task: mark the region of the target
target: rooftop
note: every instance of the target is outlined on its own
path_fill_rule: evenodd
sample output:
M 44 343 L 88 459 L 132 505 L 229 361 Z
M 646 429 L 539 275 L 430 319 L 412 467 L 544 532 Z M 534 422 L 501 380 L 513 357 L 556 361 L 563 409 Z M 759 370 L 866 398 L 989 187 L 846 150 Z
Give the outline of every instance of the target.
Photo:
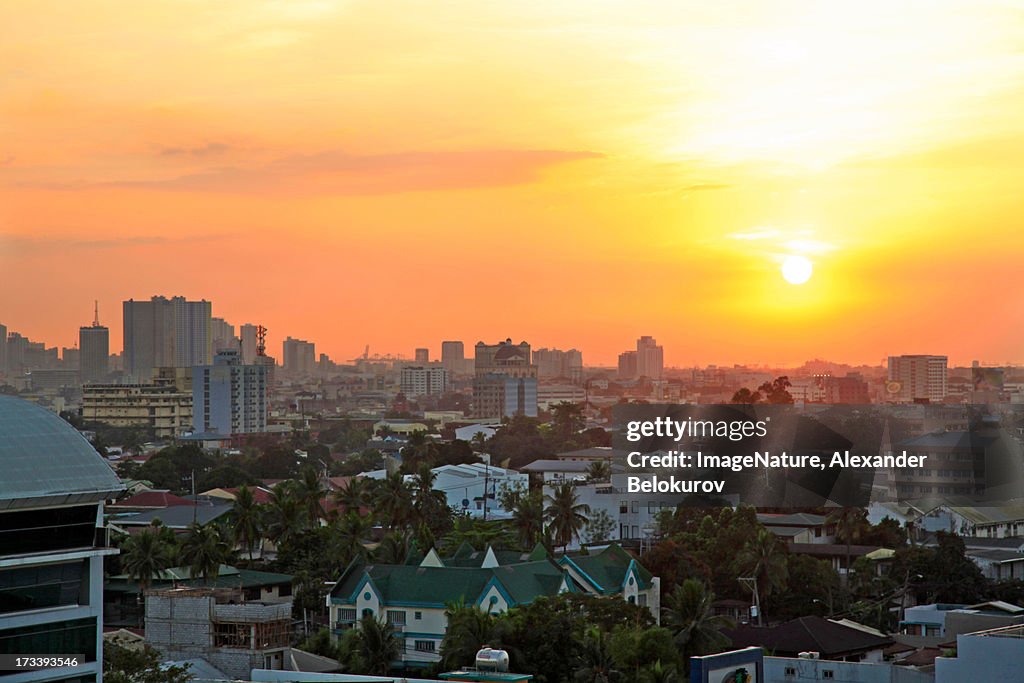
M 0 396 L 0 509 L 93 502 L 102 501 L 125 487 L 103 459 L 81 433 L 57 415 L 39 406 L 11 396 Z

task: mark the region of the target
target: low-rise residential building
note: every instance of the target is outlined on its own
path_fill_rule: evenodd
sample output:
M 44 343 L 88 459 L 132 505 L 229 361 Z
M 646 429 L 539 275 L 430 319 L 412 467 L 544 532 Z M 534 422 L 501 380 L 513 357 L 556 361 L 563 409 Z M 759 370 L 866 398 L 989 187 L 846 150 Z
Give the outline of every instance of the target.
M 620 599 L 647 606 L 654 615 L 658 615 L 660 582 L 627 552 L 614 545 L 591 555 L 568 555 L 553 557 L 539 544 L 531 553 L 492 550 L 477 551 L 465 544 L 451 557 L 442 558 L 433 548 L 423 557 L 410 557 L 406 564 L 367 564 L 359 560 L 347 567 L 328 596 L 332 630 L 336 637 L 355 625 L 363 616 L 386 619 L 405 642 L 399 664 L 405 666 L 426 666 L 440 661 L 440 646 L 447 628 L 446 608 L 452 602 L 460 602 L 491 613 L 501 613 L 515 606 L 529 603 L 540 597 L 575 592 Z
M 1021 675 L 1024 670 L 1024 625 L 1015 625 L 958 635 L 956 639 L 955 656 L 943 656 L 935 659 L 935 683 L 960 683 L 964 681 L 986 680 L 991 681 L 1016 681 L 1021 679 Z
M 465 513 L 475 517 L 485 517 L 489 519 L 507 518 L 511 516 L 512 512 L 501 507 L 498 497 L 503 488 L 526 488 L 528 484 L 528 475 L 509 469 L 489 465 L 485 463 L 469 463 L 454 465 L 445 465 L 431 469 L 435 477 L 433 488 L 446 494 L 448 506 L 461 513 Z M 372 479 L 382 479 L 387 475 L 387 470 L 376 470 L 363 475 Z M 407 475 L 406 480 L 411 481 L 414 475 Z
M 82 405 L 82 417 L 85 422 L 98 422 L 117 427 L 136 427 L 148 430 L 157 438 L 173 438 L 192 429 L 193 409 L 193 398 L 191 390 L 186 391 L 169 380 L 146 384 L 95 384 L 83 386 Z

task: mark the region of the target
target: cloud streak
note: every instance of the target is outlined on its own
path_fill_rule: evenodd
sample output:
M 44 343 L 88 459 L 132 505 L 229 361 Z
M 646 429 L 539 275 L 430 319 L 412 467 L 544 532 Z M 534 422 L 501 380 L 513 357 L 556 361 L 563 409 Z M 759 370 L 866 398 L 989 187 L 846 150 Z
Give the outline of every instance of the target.
M 340 150 L 282 157 L 260 166 L 220 166 L 163 179 L 126 178 L 93 182 L 26 182 L 23 186 L 62 190 L 81 190 L 98 188 L 146 189 L 150 190 L 239 194 L 272 194 L 371 195 L 495 187 L 525 184 L 535 181 L 546 168 L 568 162 L 603 158 L 603 154 L 587 151 L 536 150 L 493 150 L 424 152 L 418 151 L 371 155 L 359 155 Z M 168 148 L 169 156 L 199 156 L 222 152 L 221 147 L 217 143 L 196 148 Z

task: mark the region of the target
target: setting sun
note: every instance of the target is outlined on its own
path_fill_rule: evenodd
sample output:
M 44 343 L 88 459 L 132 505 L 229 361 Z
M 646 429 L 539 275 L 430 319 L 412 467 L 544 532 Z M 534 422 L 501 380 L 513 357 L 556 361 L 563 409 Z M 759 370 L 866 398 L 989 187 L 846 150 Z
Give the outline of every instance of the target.
M 786 257 L 782 264 L 781 271 L 784 279 L 791 284 L 798 285 L 806 283 L 810 278 L 813 272 L 813 266 L 810 260 L 805 257 L 797 255 L 791 255 Z

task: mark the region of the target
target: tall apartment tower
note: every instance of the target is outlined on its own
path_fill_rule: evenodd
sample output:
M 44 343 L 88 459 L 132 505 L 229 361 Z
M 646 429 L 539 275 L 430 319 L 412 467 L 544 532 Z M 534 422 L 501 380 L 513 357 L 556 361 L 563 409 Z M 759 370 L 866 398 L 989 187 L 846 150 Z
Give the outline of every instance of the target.
M 567 351 L 545 348 L 534 350 L 533 355 L 533 362 L 537 367 L 538 379 L 548 379 L 563 378 L 568 379 L 574 383 L 578 383 L 582 380 L 583 370 L 582 353 L 574 348 Z
M 312 375 L 315 369 L 315 344 L 301 339 L 295 339 L 289 336 L 283 343 L 283 370 L 292 376 Z
M 517 414 L 531 416 L 537 416 L 537 366 L 532 364 L 531 348 L 528 343 L 513 344 L 510 338 L 491 346 L 479 341 L 475 347 L 474 372 L 474 415 L 481 418 L 494 418 L 509 417 Z
M 466 365 L 464 345 L 462 341 L 448 340 L 450 341 L 443 341 L 441 347 L 441 362 L 448 374 L 449 378 L 451 378 L 458 374 L 463 373 Z
M 947 396 L 947 372 L 948 356 L 932 355 L 903 355 L 888 357 L 888 381 L 886 387 L 888 395 L 894 400 L 902 402 L 942 402 Z
M 414 354 L 415 362 L 418 364 L 428 364 L 430 361 L 430 357 L 429 348 L 416 348 Z
M 662 378 L 664 365 L 663 354 L 663 347 L 657 344 L 654 338 L 650 336 L 642 336 L 637 340 L 636 355 L 636 370 L 637 376 L 658 380 Z
M 218 351 L 225 350 L 239 350 L 238 338 L 235 335 L 235 330 L 234 326 L 223 319 L 215 317 L 211 319 L 211 352 L 214 356 Z
M 258 338 L 258 326 L 253 324 L 248 323 L 241 326 L 239 330 L 242 360 L 246 364 L 251 364 L 255 362 L 257 356 Z
M 7 346 L 7 327 L 0 323 L 0 374 L 5 373 L 8 369 Z
M 218 351 L 213 364 L 194 367 L 192 377 L 193 415 L 193 428 L 195 432 L 229 435 L 266 432 L 268 407 L 267 399 L 268 367 L 262 364 L 243 365 L 239 351 L 231 350 Z
M 97 302 L 92 325 L 87 327 L 80 327 L 79 336 L 79 371 L 81 384 L 103 382 L 109 372 L 109 331 L 107 327 L 100 325 Z
M 150 301 L 127 300 L 123 305 L 124 327 L 124 360 L 126 372 L 137 381 L 149 381 L 155 368 L 164 367 L 191 367 L 210 364 L 212 358 L 211 319 L 212 304 L 207 301 L 188 301 L 183 297 L 167 298 L 155 295 Z

